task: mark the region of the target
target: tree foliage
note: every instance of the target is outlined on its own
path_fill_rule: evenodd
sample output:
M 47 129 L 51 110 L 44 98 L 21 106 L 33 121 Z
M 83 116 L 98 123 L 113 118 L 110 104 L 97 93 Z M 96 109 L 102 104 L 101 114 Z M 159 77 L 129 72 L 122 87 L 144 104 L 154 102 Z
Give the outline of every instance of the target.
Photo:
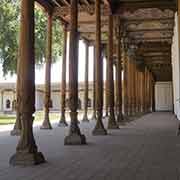
M 3 74 L 5 75 L 10 72 L 12 74 L 16 73 L 16 69 L 18 57 L 19 34 L 20 26 L 20 1 L 18 0 L 0 0 L 0 62 L 2 65 Z M 36 65 L 40 65 L 44 64 L 45 59 L 46 45 L 46 40 L 47 18 L 46 13 L 42 11 L 43 10 L 36 6 L 35 11 L 35 51 Z M 53 46 L 52 50 L 53 62 L 55 62 L 62 53 L 62 35 L 63 37 L 62 29 L 60 25 L 60 21 L 54 19 L 53 24 L 53 38 L 52 42 L 53 42 L 52 46 Z

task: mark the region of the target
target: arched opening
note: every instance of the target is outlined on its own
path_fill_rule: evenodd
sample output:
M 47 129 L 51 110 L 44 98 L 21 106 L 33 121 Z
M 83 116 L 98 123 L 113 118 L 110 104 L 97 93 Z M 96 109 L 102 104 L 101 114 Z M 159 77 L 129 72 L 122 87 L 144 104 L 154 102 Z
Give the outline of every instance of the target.
M 11 102 L 8 98 L 6 101 L 6 109 L 10 109 L 11 107 Z

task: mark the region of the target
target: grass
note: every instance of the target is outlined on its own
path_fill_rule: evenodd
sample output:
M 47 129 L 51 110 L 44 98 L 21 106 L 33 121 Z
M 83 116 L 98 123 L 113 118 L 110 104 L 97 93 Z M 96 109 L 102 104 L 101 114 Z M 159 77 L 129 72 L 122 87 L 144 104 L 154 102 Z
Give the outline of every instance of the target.
M 14 124 L 16 119 L 16 115 L 14 114 L 0 114 L 0 125 L 7 125 Z M 60 112 L 50 112 L 49 117 L 50 117 L 50 121 L 53 122 L 58 122 L 60 119 Z M 35 113 L 35 121 L 38 122 L 38 121 L 40 122 L 41 121 L 42 122 L 44 118 L 44 114 L 43 111 L 39 111 Z M 78 115 L 78 119 L 82 120 L 80 119 L 82 119 L 83 111 L 79 111 Z M 70 117 L 69 118 L 69 114 L 68 111 L 66 114 L 66 118 L 69 119 Z M 92 113 L 91 111 L 90 115 Z
M 13 115 L 1 114 L 0 117 L 0 125 L 5 125 L 14 124 L 16 119 L 16 117 L 13 113 Z M 43 121 L 44 116 L 43 112 L 36 112 L 35 115 L 35 121 Z M 60 116 L 60 115 L 57 111 L 57 113 L 52 112 L 54 113 L 50 113 L 50 120 L 53 121 L 58 121 Z

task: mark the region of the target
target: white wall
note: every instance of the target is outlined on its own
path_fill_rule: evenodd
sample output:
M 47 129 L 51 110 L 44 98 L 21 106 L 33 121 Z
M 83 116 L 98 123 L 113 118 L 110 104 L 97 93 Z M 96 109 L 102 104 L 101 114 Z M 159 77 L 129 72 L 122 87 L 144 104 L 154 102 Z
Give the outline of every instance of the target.
M 60 92 L 55 92 L 51 93 L 52 106 L 54 106 L 50 109 L 53 110 L 60 110 Z
M 44 96 L 43 92 L 39 91 L 36 91 L 36 97 L 35 101 L 36 99 L 35 104 L 36 110 L 42 110 L 43 108 Z
M 180 118 L 180 70 L 179 53 L 178 36 L 178 26 L 177 21 L 178 23 L 177 19 L 178 21 L 177 13 L 175 16 L 175 23 L 174 32 L 172 48 L 172 60 L 173 76 L 173 92 L 174 108 L 174 112 L 177 116 L 179 120 Z

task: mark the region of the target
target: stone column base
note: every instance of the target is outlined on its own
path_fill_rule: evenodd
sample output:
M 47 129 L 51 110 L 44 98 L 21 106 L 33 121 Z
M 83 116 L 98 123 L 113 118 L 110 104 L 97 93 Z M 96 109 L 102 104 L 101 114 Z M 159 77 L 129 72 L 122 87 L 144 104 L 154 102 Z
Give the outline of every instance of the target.
M 52 128 L 51 124 L 49 123 L 51 122 L 44 122 L 40 128 L 40 129 L 45 130 L 49 130 L 47 129 L 51 130 Z
M 92 117 L 91 119 L 92 121 L 96 121 L 96 117 Z
M 119 126 L 115 123 L 109 123 L 108 125 L 108 129 L 119 129 Z
M 119 114 L 118 116 L 117 114 L 117 124 L 121 126 L 127 125 L 126 124 L 123 114 Z
M 59 127 L 67 127 L 68 125 L 69 124 L 65 121 L 60 121 L 58 124 Z
M 51 130 L 53 128 L 50 126 L 41 126 L 40 129 L 43 130 Z
M 89 122 L 89 120 L 87 116 L 84 116 L 82 120 L 82 122 Z
M 108 121 L 108 129 L 119 129 L 119 127 L 117 123 L 116 122 L 115 117 L 113 112 L 110 112 L 110 115 Z
M 130 121 L 129 118 L 129 116 L 127 115 L 122 116 L 124 117 L 124 122 L 126 122 L 126 123 Z
M 118 122 L 118 125 L 121 126 L 125 126 L 126 124 L 126 122 L 124 121 Z
M 74 133 L 72 134 L 71 134 L 65 137 L 64 144 L 65 145 L 85 145 L 86 143 L 86 137 L 85 136 L 80 134 L 80 135 Z
M 45 163 L 45 159 L 42 153 L 40 152 L 35 153 L 21 152 L 17 152 L 17 153 L 13 155 L 10 159 L 9 164 L 13 166 L 28 166 L 37 165 L 43 163 Z
M 107 129 L 99 128 L 95 128 L 92 133 L 95 137 L 96 136 L 107 135 L 108 134 L 106 130 Z
M 13 129 L 10 133 L 11 136 L 20 136 L 21 132 L 21 130 L 19 129 Z

